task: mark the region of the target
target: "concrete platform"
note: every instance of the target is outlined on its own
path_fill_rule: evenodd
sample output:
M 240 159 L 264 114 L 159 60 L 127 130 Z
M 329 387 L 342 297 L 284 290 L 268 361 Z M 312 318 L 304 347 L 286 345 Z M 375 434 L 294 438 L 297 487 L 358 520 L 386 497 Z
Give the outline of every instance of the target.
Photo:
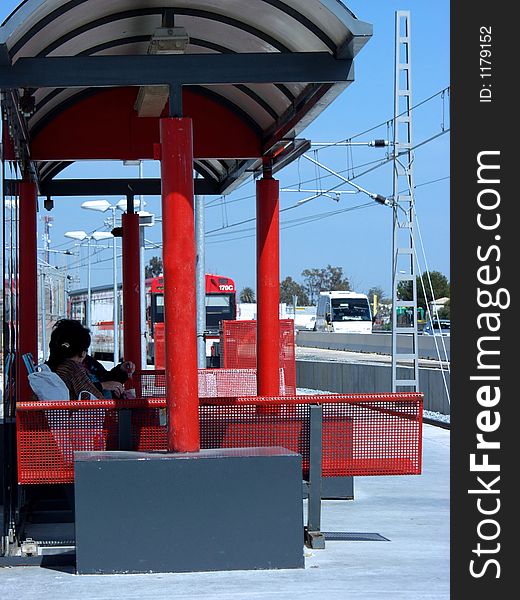
M 116 575 L 74 576 L 73 570 L 30 567 L 0 569 L 0 587 L 5 597 L 36 597 L 40 600 L 96 599 L 157 600 L 162 598 L 220 600 L 297 600 L 310 594 L 328 600 L 449 600 L 449 465 L 450 431 L 424 425 L 424 468 L 421 476 L 356 478 L 356 497 L 354 501 L 323 501 L 322 528 L 325 532 L 345 532 L 378 533 L 391 541 L 327 541 L 325 550 L 305 550 L 305 570 L 249 571 L 185 574 Z

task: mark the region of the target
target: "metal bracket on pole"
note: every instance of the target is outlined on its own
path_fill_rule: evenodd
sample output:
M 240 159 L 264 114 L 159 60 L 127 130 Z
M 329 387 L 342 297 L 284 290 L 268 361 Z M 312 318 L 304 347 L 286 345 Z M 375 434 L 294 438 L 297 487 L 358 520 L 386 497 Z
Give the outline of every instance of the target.
M 307 525 L 304 530 L 304 537 L 305 545 L 314 549 L 325 549 L 325 538 L 321 531 L 321 507 L 322 485 L 322 434 L 323 410 L 321 405 L 310 405 L 309 468 L 309 485 L 308 500 Z

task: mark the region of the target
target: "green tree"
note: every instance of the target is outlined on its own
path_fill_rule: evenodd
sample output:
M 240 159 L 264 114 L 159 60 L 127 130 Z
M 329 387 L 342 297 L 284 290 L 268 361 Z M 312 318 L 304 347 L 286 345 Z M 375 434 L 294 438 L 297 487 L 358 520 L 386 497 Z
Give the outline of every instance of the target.
M 293 303 L 293 295 L 297 296 L 297 304 L 301 306 L 305 306 L 309 304 L 309 299 L 304 287 L 292 279 L 293 278 L 289 276 L 280 282 L 280 302 L 292 305 Z
M 156 277 L 163 274 L 163 263 L 162 258 L 155 256 L 149 260 L 149 264 L 145 266 L 145 277 L 147 278 Z
M 342 267 L 335 267 L 328 265 L 326 269 L 326 275 L 324 283 L 325 283 L 326 289 L 342 291 L 347 291 L 351 289 L 350 284 L 348 278 L 343 276 L 343 271 Z M 325 291 L 324 289 L 319 291 Z
M 343 268 L 338 266 L 331 266 L 330 263 L 327 267 L 307 269 L 302 272 L 302 276 L 304 280 L 304 288 L 308 295 L 311 304 L 315 304 L 321 291 L 337 290 L 346 291 L 350 290 L 350 283 L 347 277 L 343 277 Z
M 428 273 L 426 272 L 416 278 L 417 292 L 417 304 L 426 310 L 427 304 L 433 300 L 433 298 L 438 299 L 445 297 L 450 297 L 450 285 L 446 276 L 437 271 L 431 271 L 428 278 Z M 398 295 L 400 300 L 411 300 L 413 294 L 411 281 L 398 283 Z M 424 290 L 427 292 L 425 297 Z
M 368 297 L 371 304 L 373 304 L 374 296 L 377 296 L 378 303 L 380 303 L 384 298 L 384 292 L 382 288 L 378 286 L 377 286 L 370 288 L 367 294 Z
M 255 303 L 255 294 L 254 290 L 250 287 L 246 287 L 241 290 L 241 291 L 239 295 L 239 301 L 243 303 Z

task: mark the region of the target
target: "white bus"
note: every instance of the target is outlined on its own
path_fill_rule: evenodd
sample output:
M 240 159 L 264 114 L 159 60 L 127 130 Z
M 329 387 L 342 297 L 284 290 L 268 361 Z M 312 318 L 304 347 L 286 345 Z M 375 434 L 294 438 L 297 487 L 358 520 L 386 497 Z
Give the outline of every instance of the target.
M 328 292 L 320 292 L 317 306 L 315 330 L 320 331 L 367 334 L 372 333 L 372 318 L 370 306 L 367 295 L 348 291 L 330 291 Z

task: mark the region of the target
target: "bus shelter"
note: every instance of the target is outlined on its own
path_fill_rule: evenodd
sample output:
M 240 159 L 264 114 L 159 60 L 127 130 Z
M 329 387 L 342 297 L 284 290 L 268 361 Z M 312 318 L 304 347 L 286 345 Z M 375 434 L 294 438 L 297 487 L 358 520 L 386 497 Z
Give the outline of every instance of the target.
M 371 28 L 335 0 L 285 3 L 260 0 L 249 4 L 245 12 L 241 2 L 185 1 L 138 2 L 123 0 L 107 3 L 96 0 L 74 1 L 25 1 L 0 28 L 0 83 L 4 123 L 3 162 L 15 166 L 4 184 L 4 196 L 19 199 L 18 255 L 18 288 L 13 291 L 25 314 L 21 321 L 8 314 L 6 350 L 18 356 L 31 351 L 36 357 L 37 331 L 36 272 L 36 215 L 38 195 L 58 202 L 58 197 L 97 194 L 161 194 L 166 315 L 166 364 L 168 392 L 183 400 L 171 407 L 178 425 L 171 433 L 171 450 L 188 451 L 199 447 L 196 422 L 197 398 L 194 280 L 195 274 L 193 194 L 225 194 L 251 174 L 257 176 L 258 289 L 258 390 L 261 395 L 278 395 L 277 341 L 279 284 L 278 182 L 272 176 L 309 146 L 296 135 L 353 81 L 353 57 L 371 36 Z M 123 273 L 126 357 L 140 365 L 138 218 L 130 201 L 123 222 Z M 56 178 L 74 161 L 97 159 L 155 159 L 161 162 L 161 181 L 65 180 Z M 167 336 L 168 323 L 175 323 L 176 336 Z M 18 389 L 28 391 L 21 380 Z M 193 180 L 194 169 L 201 177 Z
M 165 393 L 167 413 L 167 451 L 196 452 L 200 447 L 195 290 L 194 194 L 226 195 L 252 174 L 256 178 L 257 284 L 257 396 L 279 397 L 279 192 L 275 174 L 309 148 L 309 142 L 297 135 L 354 80 L 354 58 L 371 36 L 371 25 L 360 21 L 338 0 L 256 0 L 245 3 L 239 0 L 155 0 L 25 0 L 0 26 L 0 83 L 3 130 L 2 146 L 4 233 L 4 413 L 7 440 L 6 489 L 13 496 L 15 442 L 16 406 L 30 394 L 22 358 L 27 352 L 37 356 L 38 327 L 37 300 L 37 213 L 39 201 L 51 206 L 65 197 L 99 195 L 128 197 L 122 225 L 123 252 L 124 340 L 126 358 L 140 365 L 139 219 L 133 201 L 135 195 L 161 195 L 165 309 Z M 75 160 L 160 160 L 160 179 L 66 179 L 66 170 Z

